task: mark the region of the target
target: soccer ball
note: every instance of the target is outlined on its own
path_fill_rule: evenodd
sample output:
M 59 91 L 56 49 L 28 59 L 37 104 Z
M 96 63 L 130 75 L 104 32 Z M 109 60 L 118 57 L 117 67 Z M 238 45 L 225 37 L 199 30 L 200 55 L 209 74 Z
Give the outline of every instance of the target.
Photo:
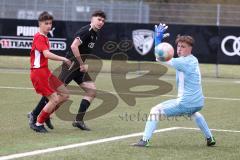
M 171 44 L 164 42 L 162 43 L 161 43 L 155 47 L 155 57 L 159 60 L 165 62 L 165 61 L 169 61 L 174 55 L 174 49 Z

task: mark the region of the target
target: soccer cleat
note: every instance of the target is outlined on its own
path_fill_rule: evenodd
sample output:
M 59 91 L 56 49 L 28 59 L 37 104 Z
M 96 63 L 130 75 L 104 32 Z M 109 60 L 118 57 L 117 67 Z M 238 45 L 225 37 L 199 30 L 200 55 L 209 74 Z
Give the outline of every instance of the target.
M 85 125 L 84 121 L 74 121 L 72 124 L 73 127 L 76 127 L 82 130 L 89 131 L 91 130 Z
M 48 118 L 45 122 L 46 126 L 50 129 L 54 129 L 54 127 L 51 122 L 50 118 Z
M 35 125 L 35 124 L 37 120 L 37 116 L 36 116 L 31 112 L 29 112 L 27 116 L 29 119 L 29 125 L 31 129 L 35 128 L 32 126 Z M 48 128 L 50 129 L 54 129 L 54 127 L 51 122 L 50 118 L 45 121 L 45 122 Z
M 149 147 L 150 145 L 149 140 L 145 141 L 142 139 L 141 140 L 140 139 L 138 143 L 134 143 L 133 146 L 142 147 Z
M 40 133 L 47 133 L 48 132 L 46 128 L 43 126 L 45 125 L 37 126 L 34 124 L 32 127 L 33 130 Z
M 216 143 L 216 141 L 214 137 L 209 137 L 211 138 L 207 138 L 207 146 L 214 146 Z
M 31 112 L 29 112 L 27 116 L 29 120 L 29 127 L 32 129 L 35 124 L 37 120 L 37 116 L 36 116 Z

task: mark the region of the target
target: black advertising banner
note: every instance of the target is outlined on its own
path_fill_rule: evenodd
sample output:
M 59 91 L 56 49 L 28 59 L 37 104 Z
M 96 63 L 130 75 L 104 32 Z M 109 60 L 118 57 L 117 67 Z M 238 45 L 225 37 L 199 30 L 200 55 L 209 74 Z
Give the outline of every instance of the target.
M 225 28 L 220 28 L 220 32 L 221 44 L 220 46 L 221 52 L 218 56 L 218 59 L 219 63 L 236 64 L 240 64 L 240 27 L 223 27 Z
M 4 19 L 0 19 L 0 41 L 1 43 L 0 54 L 5 55 L 24 55 L 28 56 L 30 52 L 32 41 L 33 36 L 38 30 L 38 25 L 37 21 L 23 20 Z M 67 42 L 65 26 L 61 27 L 60 26 L 65 23 L 59 22 L 55 22 L 55 24 L 48 36 L 50 41 L 51 50 L 56 52 L 57 53 L 61 53 L 65 51 L 67 47 Z
M 154 25 L 148 24 L 139 24 L 109 23 L 111 24 L 106 24 L 100 34 L 99 40 L 96 46 L 95 54 L 102 58 L 107 59 L 111 59 L 112 55 L 118 53 L 124 53 L 128 55 L 128 59 L 130 60 L 147 61 L 153 61 L 155 60 L 153 52 L 154 44 L 154 34 L 153 29 L 152 31 Z
M 125 52 L 128 56 L 130 60 L 137 60 L 141 61 L 142 60 L 153 61 L 155 60 L 153 52 L 154 45 L 153 36 L 153 32 L 154 24 L 107 24 L 102 32 L 103 37 L 100 37 L 101 41 L 99 42 L 98 49 L 100 57 L 104 58 L 109 59 L 113 53 L 120 52 Z M 163 40 L 163 41 L 171 43 L 176 50 L 175 40 L 178 34 L 182 35 L 187 34 L 193 36 L 197 44 L 194 46 L 193 53 L 198 58 L 200 62 L 205 63 L 216 63 L 217 59 L 218 47 L 219 43 L 218 28 L 213 26 L 203 27 L 205 26 L 198 26 L 176 25 L 169 25 L 168 31 L 171 36 Z M 102 49 L 99 47 L 103 46 Z
M 209 26 L 181 25 L 170 25 L 168 30 L 170 34 L 171 34 L 169 39 L 170 39 L 171 44 L 172 44 L 176 43 L 174 42 L 176 38 L 179 34 L 182 35 L 188 35 L 192 36 L 195 40 L 195 43 L 193 49 L 192 54 L 196 56 L 201 63 L 217 63 L 218 43 L 219 43 L 218 38 L 218 28 L 214 26 Z M 175 46 L 175 51 L 176 49 L 176 44 Z
M 176 47 L 174 42 L 178 34 L 182 35 L 186 34 L 194 37 L 195 41 L 195 45 L 193 49 L 193 54 L 198 58 L 200 63 L 211 63 L 234 64 L 240 64 L 240 42 L 239 37 L 240 31 L 239 27 L 223 27 L 219 28 L 215 26 L 180 25 L 169 25 L 168 31 L 171 36 L 163 40 L 172 44 L 176 50 Z M 103 59 L 111 59 L 112 55 L 116 53 L 123 53 L 127 54 L 129 60 L 144 61 L 153 61 L 155 60 L 153 52 L 154 46 L 154 31 L 153 33 L 154 24 L 144 24 L 122 23 L 106 23 L 104 27 L 100 32 L 100 36 L 95 46 L 93 54 L 94 54 Z M 38 21 L 28 20 L 0 19 L 0 55 L 18 55 L 29 56 L 31 46 L 32 36 L 38 31 L 37 22 Z M 72 41 L 72 37 L 77 30 L 83 26 L 88 24 L 88 22 L 54 21 L 53 27 L 48 36 L 50 41 L 51 50 L 55 53 L 61 55 L 65 55 Z

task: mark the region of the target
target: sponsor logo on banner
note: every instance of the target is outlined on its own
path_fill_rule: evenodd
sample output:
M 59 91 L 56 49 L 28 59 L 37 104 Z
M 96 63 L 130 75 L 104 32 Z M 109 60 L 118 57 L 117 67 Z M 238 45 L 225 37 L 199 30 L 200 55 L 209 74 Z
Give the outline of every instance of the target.
M 154 32 L 152 30 L 140 29 L 138 30 L 134 30 L 132 33 L 132 37 L 135 49 L 136 49 L 138 53 L 142 55 L 146 55 L 152 48 L 154 41 Z
M 240 56 L 240 37 L 232 36 L 234 35 L 228 35 L 230 36 L 226 36 L 222 41 L 221 44 L 221 48 L 223 53 L 228 56 L 233 56 L 237 55 Z M 230 50 L 227 50 L 226 47 L 226 43 L 231 44 L 230 46 L 231 46 Z
M 17 36 L 0 36 L 0 47 L 4 49 L 31 49 L 32 43 L 32 41 L 34 34 L 38 32 L 38 27 L 32 26 L 17 26 Z M 50 50 L 66 50 L 66 46 L 67 46 L 66 42 L 66 38 L 54 38 L 54 32 L 55 28 L 51 28 L 53 29 L 49 32 L 51 37 L 50 39 L 49 37 L 50 45 Z

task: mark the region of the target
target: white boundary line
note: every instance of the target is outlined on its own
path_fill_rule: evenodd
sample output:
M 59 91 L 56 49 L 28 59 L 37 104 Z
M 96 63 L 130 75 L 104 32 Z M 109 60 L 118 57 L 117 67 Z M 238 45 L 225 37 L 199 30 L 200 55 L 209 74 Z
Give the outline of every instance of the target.
M 207 77 L 203 77 L 202 80 L 202 82 L 211 83 L 209 82 L 216 83 L 236 83 L 236 84 L 240 83 L 239 78 L 217 78 L 213 77 L 211 78 Z M 30 74 L 30 69 L 20 69 L 14 68 L 16 69 L 6 68 L 1 68 L 0 66 L 0 73 L 15 74 Z M 165 75 L 161 77 L 162 79 L 160 80 L 166 80 L 175 81 L 176 79 L 175 80 L 175 75 Z M 106 77 L 106 76 L 102 74 L 110 74 L 110 72 L 101 72 L 96 76 L 99 77 Z M 135 78 L 136 73 L 133 73 L 133 74 Z M 148 78 L 146 77 L 141 77 L 144 78 Z M 154 74 L 153 76 L 155 76 Z
M 107 138 L 91 141 L 80 143 L 68 145 L 56 147 L 44 149 L 27 152 L 5 156 L 0 157 L 0 160 L 7 160 L 19 158 L 27 157 L 41 154 L 54 152 L 69 149 L 76 148 L 90 145 L 103 143 L 108 142 L 115 141 L 123 139 L 125 139 L 133 137 L 142 136 L 143 132 L 139 133 L 135 133 L 121 136 L 118 136 Z M 179 129 L 181 127 L 172 127 L 170 128 L 166 128 L 158 130 L 157 129 L 154 133 L 164 132 L 168 131 L 175 130 Z
M 91 141 L 74 144 L 62 146 L 50 148 L 38 150 L 27 152 L 15 154 L 0 157 L 0 160 L 7 160 L 19 158 L 27 157 L 41 154 L 54 152 L 63 150 L 75 148 L 82 147 L 95 144 L 99 144 L 102 143 L 115 141 L 128 138 L 142 136 L 143 132 L 139 132 L 141 133 L 136 133 L 120 136 L 118 136 L 107 138 Z M 157 133 L 169 131 L 182 129 L 185 130 L 200 130 L 199 128 L 183 127 L 172 127 L 170 128 L 166 128 L 157 130 L 153 133 Z M 240 131 L 236 130 L 215 129 L 214 129 L 211 129 L 209 130 L 221 132 L 240 133 Z
M 18 87 L 4 86 L 0 86 L 0 89 L 10 89 L 23 90 L 32 90 L 35 88 L 27 87 Z
M 18 87 L 4 86 L 0 86 L 0 89 L 9 89 L 24 90 L 32 90 L 35 88 L 25 87 Z M 205 97 L 206 99 L 219 100 L 235 101 L 240 101 L 240 98 L 229 98 L 213 97 Z M 130 95 L 134 94 L 135 95 L 143 95 L 154 96 L 154 94 L 150 94 L 138 93 L 140 94 L 134 93 L 119 93 L 121 94 Z M 162 95 L 160 96 L 169 97 L 175 97 L 176 99 L 176 95 Z M 113 93 L 111 94 L 116 94 L 117 96 L 117 93 L 115 92 L 110 92 L 106 90 L 106 92 Z
M 232 130 L 218 129 L 209 129 L 212 131 L 223 132 L 236 133 L 240 133 L 240 131 L 236 130 Z M 178 129 L 192 130 L 201 130 L 199 128 L 195 128 L 185 127 L 179 127 Z

